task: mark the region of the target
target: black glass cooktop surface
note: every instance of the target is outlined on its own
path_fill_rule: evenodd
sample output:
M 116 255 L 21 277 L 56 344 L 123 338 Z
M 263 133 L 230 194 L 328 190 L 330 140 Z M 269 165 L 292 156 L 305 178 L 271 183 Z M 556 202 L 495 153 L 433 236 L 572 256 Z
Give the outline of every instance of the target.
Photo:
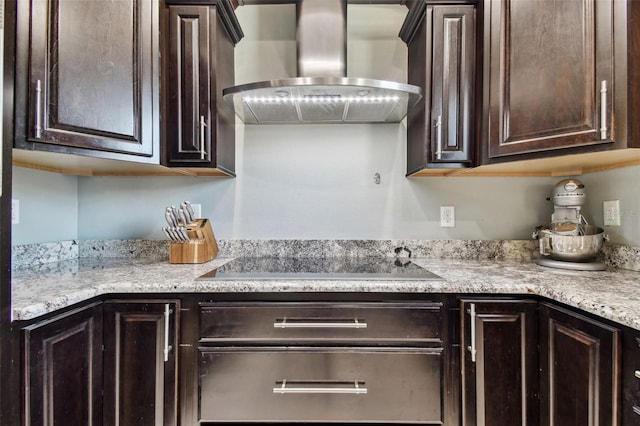
M 443 280 L 439 276 L 405 258 L 403 259 L 380 257 L 307 258 L 265 257 L 241 257 L 233 260 L 201 276 L 197 280 L 250 280 L 289 279 L 334 280 L 339 279 L 356 280 Z

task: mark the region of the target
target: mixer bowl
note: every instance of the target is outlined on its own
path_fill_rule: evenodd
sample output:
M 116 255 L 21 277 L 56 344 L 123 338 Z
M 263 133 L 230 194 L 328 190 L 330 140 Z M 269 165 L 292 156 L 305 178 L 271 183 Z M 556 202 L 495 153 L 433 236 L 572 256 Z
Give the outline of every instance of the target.
M 542 227 L 533 235 L 539 239 L 540 254 L 558 260 L 577 262 L 585 262 L 593 260 L 599 252 L 603 244 L 608 238 L 604 233 L 603 229 L 590 225 L 582 225 L 583 229 L 583 235 L 562 235 L 554 232 L 551 227 Z

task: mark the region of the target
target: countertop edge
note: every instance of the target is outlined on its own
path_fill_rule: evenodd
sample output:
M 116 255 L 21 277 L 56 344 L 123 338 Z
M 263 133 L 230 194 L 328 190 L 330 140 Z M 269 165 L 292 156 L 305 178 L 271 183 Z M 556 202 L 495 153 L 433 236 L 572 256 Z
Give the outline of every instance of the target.
M 554 270 L 527 263 L 504 261 L 465 261 L 438 259 L 415 258 L 414 262 L 440 276 L 444 280 L 410 281 L 355 280 L 307 280 L 195 281 L 198 276 L 232 259 L 217 259 L 206 265 L 170 265 L 165 262 L 152 261 L 140 262 L 130 261 L 122 265 L 85 267 L 78 270 L 34 274 L 14 279 L 17 301 L 12 312 L 14 321 L 30 321 L 93 298 L 119 294 L 277 293 L 298 292 L 320 293 L 324 292 L 349 293 L 424 293 L 531 296 L 538 296 L 576 308 L 619 324 L 640 330 L 640 295 L 636 296 L 640 273 L 611 272 L 583 273 Z M 40 290 L 47 287 L 48 295 Z M 24 295 L 32 292 L 30 299 Z

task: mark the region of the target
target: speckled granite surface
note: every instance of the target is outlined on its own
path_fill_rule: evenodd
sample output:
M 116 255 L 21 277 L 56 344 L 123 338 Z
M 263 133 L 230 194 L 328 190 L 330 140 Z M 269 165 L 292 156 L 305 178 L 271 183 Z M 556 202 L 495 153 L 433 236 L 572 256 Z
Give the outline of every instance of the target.
M 320 257 L 395 256 L 395 247 L 407 247 L 414 257 L 440 258 L 444 259 L 503 260 L 528 261 L 537 255 L 538 245 L 535 240 L 218 240 L 220 250 L 219 257 L 255 256 L 308 257 Z M 163 240 L 84 240 L 14 246 L 12 253 L 12 269 L 18 270 L 52 262 L 78 258 L 99 258 L 167 260 L 169 241 Z M 605 244 L 601 254 L 602 259 L 610 268 L 640 271 L 640 247 L 630 247 Z M 408 252 L 402 251 L 399 256 L 407 256 Z
M 519 240 L 364 240 L 218 240 L 220 250 L 219 257 L 234 257 L 248 255 L 257 257 L 268 256 L 295 257 L 320 257 L 395 256 L 395 247 L 407 247 L 415 257 L 474 259 L 497 259 L 530 260 L 537 247 L 536 241 Z M 168 258 L 168 240 L 85 240 L 83 241 L 64 241 L 57 243 L 31 244 L 13 247 L 12 266 L 14 270 L 33 267 L 42 264 L 77 258 L 91 258 L 142 259 L 164 260 Z M 408 256 L 408 252 L 403 251 L 400 256 Z
M 167 262 L 147 259 L 126 259 L 100 258 L 73 260 L 16 271 L 13 280 L 14 319 L 30 319 L 96 296 L 113 293 L 181 293 L 256 292 L 374 292 L 516 294 L 537 294 L 581 309 L 631 327 L 640 330 L 640 273 L 628 271 L 578 272 L 541 267 L 529 261 L 461 260 L 430 258 L 413 258 L 414 262 L 441 276 L 445 280 L 437 281 L 296 280 L 242 281 L 195 281 L 195 278 L 231 259 L 219 257 L 207 263 L 198 265 L 172 265 Z

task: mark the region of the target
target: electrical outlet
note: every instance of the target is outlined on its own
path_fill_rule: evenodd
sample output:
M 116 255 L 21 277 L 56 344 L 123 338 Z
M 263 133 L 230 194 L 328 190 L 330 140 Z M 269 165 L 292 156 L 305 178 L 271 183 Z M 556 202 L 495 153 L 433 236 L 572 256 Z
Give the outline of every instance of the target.
M 19 200 L 15 199 L 12 199 L 11 208 L 11 223 L 14 224 L 18 224 L 21 222 L 20 221 Z
M 191 204 L 191 206 L 194 212 L 194 219 L 198 219 L 202 218 L 201 204 Z
M 440 227 L 455 227 L 455 206 L 440 206 Z
M 603 202 L 604 226 L 620 226 L 620 211 L 619 200 L 612 200 L 608 201 Z

